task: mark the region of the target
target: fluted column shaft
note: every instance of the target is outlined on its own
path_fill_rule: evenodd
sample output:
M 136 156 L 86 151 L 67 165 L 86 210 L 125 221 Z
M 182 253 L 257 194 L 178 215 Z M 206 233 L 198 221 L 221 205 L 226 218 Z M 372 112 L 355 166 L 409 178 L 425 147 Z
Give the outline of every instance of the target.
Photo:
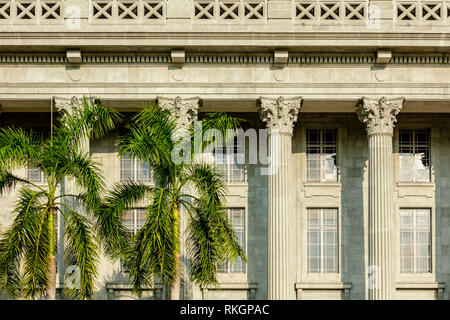
M 289 300 L 294 299 L 294 287 L 295 281 L 293 265 L 293 251 L 292 247 L 293 241 L 291 237 L 294 219 L 290 199 L 292 188 L 290 181 L 291 173 L 290 163 L 291 151 L 291 135 L 284 133 L 272 132 L 269 136 L 269 152 L 272 162 L 279 166 L 273 169 L 277 172 L 268 176 L 268 227 L 269 231 L 268 238 L 268 250 L 269 258 L 268 271 L 269 299 L 278 299 Z
M 159 104 L 162 109 L 171 111 L 172 116 L 176 119 L 177 125 L 177 134 L 180 135 L 188 134 L 187 131 L 192 123 L 198 119 L 198 110 L 200 101 L 199 97 L 183 99 L 178 96 L 174 98 L 160 97 L 157 98 Z M 181 263 L 180 268 L 181 277 L 179 286 L 181 291 L 175 294 L 181 299 L 186 300 L 192 299 L 192 285 L 189 281 L 189 261 L 188 252 L 186 245 L 187 236 L 185 232 L 188 224 L 187 217 L 187 212 L 180 207 L 179 214 L 179 230 L 180 252 Z M 183 191 L 188 194 L 192 194 L 194 191 L 191 185 L 183 187 Z M 190 201 L 190 199 L 185 199 L 186 201 Z
M 395 292 L 394 229 L 394 216 L 393 187 L 392 143 L 392 135 L 386 134 L 374 134 L 369 136 L 369 267 L 374 265 L 369 272 L 372 271 L 368 289 L 369 289 L 369 299 L 379 300 L 380 299 L 392 299 Z
M 64 238 L 66 221 L 63 215 L 58 212 L 57 225 L 58 233 L 57 238 L 57 250 L 56 255 L 58 270 L 57 274 L 58 278 L 59 286 L 63 286 L 66 268 L 64 257 Z M 77 106 L 79 102 L 78 97 L 74 96 L 70 98 L 62 97 L 54 97 L 53 100 L 55 109 L 60 112 L 65 109 L 71 115 L 73 111 L 73 108 Z M 76 194 L 75 185 L 67 179 L 64 179 L 60 186 L 60 195 L 65 194 Z M 89 152 L 89 139 L 85 138 L 82 144 L 81 149 L 82 152 Z M 63 197 L 60 201 L 73 208 L 74 208 L 75 204 L 72 199 Z M 54 114 L 54 118 L 58 115 Z
M 369 243 L 368 252 L 368 299 L 373 300 L 390 300 L 395 298 L 395 278 L 396 270 L 394 217 L 395 211 L 393 194 L 394 190 L 392 146 L 393 129 L 396 121 L 396 116 L 401 110 L 404 99 L 370 99 L 364 98 L 361 103 L 360 119 L 366 126 L 368 135 L 369 161 L 368 165 L 369 199 L 368 225 L 369 231 L 368 239 Z
M 268 131 L 268 146 L 270 161 L 268 176 L 268 298 L 272 300 L 295 300 L 295 283 L 296 279 L 295 260 L 295 217 L 292 205 L 293 185 L 292 180 L 291 155 L 292 131 L 301 103 L 301 99 L 297 98 L 286 100 L 281 97 L 277 99 L 260 98 L 260 111 L 262 120 L 267 123 Z

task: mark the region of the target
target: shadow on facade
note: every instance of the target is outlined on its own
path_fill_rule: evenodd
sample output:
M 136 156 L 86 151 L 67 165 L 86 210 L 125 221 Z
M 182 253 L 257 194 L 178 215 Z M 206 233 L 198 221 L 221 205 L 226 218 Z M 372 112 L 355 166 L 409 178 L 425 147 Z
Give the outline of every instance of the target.
M 366 285 L 366 264 L 365 260 L 366 252 L 365 244 L 367 243 L 364 230 L 365 222 L 365 209 L 369 206 L 364 201 L 364 195 L 367 191 L 367 184 L 365 180 L 367 176 L 368 150 L 368 145 L 366 133 L 364 128 L 355 115 L 349 115 L 343 123 L 342 138 L 342 149 L 337 151 L 341 154 L 340 159 L 341 205 L 341 243 L 340 247 L 341 253 L 342 283 L 351 285 L 348 299 L 365 299 Z

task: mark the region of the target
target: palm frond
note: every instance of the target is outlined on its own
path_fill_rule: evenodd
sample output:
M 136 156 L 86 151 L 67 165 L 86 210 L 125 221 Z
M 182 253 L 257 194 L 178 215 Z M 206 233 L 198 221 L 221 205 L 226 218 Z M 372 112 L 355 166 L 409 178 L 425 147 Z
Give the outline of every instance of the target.
M 121 120 L 121 114 L 112 109 L 104 107 L 99 99 L 88 97 L 84 97 L 72 108 L 71 112 L 64 109 L 61 112 L 61 116 L 56 119 L 56 128 L 54 138 L 56 144 L 71 145 L 78 148 L 84 143 L 85 139 L 97 139 L 103 136 L 114 128 Z
M 45 209 L 45 214 L 41 214 L 35 218 L 34 224 L 30 225 L 30 241 L 26 242 L 24 259 L 24 281 L 23 288 L 25 298 L 36 298 L 44 293 L 49 282 L 49 266 L 51 254 L 51 244 L 50 242 L 52 238 L 50 235 L 53 229 L 49 225 L 53 220 L 50 219 L 50 213 Z
M 20 128 L 7 127 L 9 128 L 0 128 L 0 168 L 11 170 L 15 168 L 27 166 L 33 167 L 36 163 L 40 149 L 41 143 L 41 136 L 33 131 L 26 132 Z
M 105 183 L 103 179 L 103 174 L 99 164 L 92 159 L 90 154 L 72 151 L 70 154 L 61 154 L 53 158 L 58 158 L 57 167 L 53 169 L 61 181 L 64 177 L 74 181 L 76 186 L 83 195 L 83 200 L 86 205 L 85 208 L 88 210 L 94 210 L 100 206 L 100 198 L 105 189 Z
M 221 174 L 213 165 L 205 164 L 195 164 L 190 167 L 190 174 L 189 178 L 193 183 L 197 190 L 198 197 L 193 204 L 194 210 L 189 208 L 190 216 L 190 220 L 188 226 L 188 241 L 187 245 L 192 262 L 191 270 L 191 280 L 198 285 L 216 284 L 216 270 L 218 264 L 226 262 L 232 262 L 239 257 L 246 261 L 245 253 L 238 243 L 237 238 L 228 219 L 225 209 L 225 186 Z
M 115 184 L 109 194 L 103 202 L 101 208 L 96 211 L 96 215 L 97 219 L 96 224 L 96 228 L 104 245 L 105 253 L 113 260 L 124 254 L 128 246 L 129 234 L 123 224 L 123 217 L 127 209 L 130 208 L 147 194 L 153 191 L 153 188 L 143 184 L 140 184 L 130 181 L 120 184 Z
M 21 258 L 30 253 L 29 249 L 36 240 L 38 227 L 42 219 L 41 211 L 42 207 L 41 202 L 46 194 L 41 191 L 36 191 L 26 188 L 22 188 L 19 192 L 19 197 L 16 204 L 14 212 L 17 214 L 12 225 L 2 236 L 0 242 L 0 281 L 1 287 L 5 289 L 11 297 L 17 297 L 21 292 L 22 286 L 20 272 Z
M 166 282 L 170 284 L 174 281 L 176 270 L 176 265 L 175 254 L 177 240 L 174 231 L 174 221 L 173 210 L 175 205 L 172 201 L 172 195 L 167 189 L 159 188 L 154 191 L 151 204 L 146 208 L 147 218 L 145 224 L 138 232 L 133 242 L 131 253 L 127 260 L 130 266 L 130 275 L 132 278 L 135 292 L 144 286 L 151 284 L 153 274 L 157 275 Z
M 125 153 L 129 152 L 131 156 L 146 162 L 152 165 L 161 165 L 168 166 L 171 162 L 171 151 L 173 146 L 169 135 L 169 137 L 163 135 L 154 128 L 139 126 L 129 126 L 129 133 L 119 138 L 118 142 L 119 144 L 119 154 L 123 156 Z
M 79 282 L 66 287 L 65 292 L 73 297 L 83 299 L 90 299 L 94 297 L 95 284 L 94 282 L 97 275 L 97 266 L 99 259 L 99 255 L 97 247 L 95 243 L 93 229 L 88 219 L 72 210 L 65 210 L 66 224 L 65 236 L 66 240 L 65 253 L 66 262 L 77 267 L 79 271 Z
M 247 120 L 239 118 L 231 116 L 224 112 L 215 112 L 211 113 L 206 113 L 202 120 L 201 119 L 202 128 L 201 132 L 197 132 L 195 130 L 191 130 L 192 134 L 192 141 L 202 141 L 202 149 L 199 149 L 200 146 L 196 146 L 196 148 L 192 148 L 193 152 L 196 150 L 203 150 L 208 147 L 225 146 L 229 140 L 234 137 L 233 132 L 234 131 L 241 128 L 241 123 Z M 222 137 L 222 141 L 217 141 L 218 137 L 214 135 L 216 132 L 220 133 Z M 194 137 L 195 134 L 199 134 L 201 133 L 201 137 L 196 139 Z
M 8 171 L 0 169 L 0 195 L 4 194 L 3 193 L 8 191 L 14 189 L 17 184 L 19 183 L 30 184 L 28 180 L 19 177 L 15 175 L 14 175 Z

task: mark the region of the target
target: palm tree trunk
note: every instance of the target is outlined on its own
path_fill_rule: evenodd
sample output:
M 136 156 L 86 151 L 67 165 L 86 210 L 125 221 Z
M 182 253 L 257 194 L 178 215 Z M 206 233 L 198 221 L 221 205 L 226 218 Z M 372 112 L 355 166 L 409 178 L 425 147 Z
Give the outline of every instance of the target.
M 175 279 L 170 289 L 170 300 L 180 300 L 181 286 L 181 274 L 180 269 L 181 261 L 181 257 L 179 253 L 178 252 L 175 256 L 176 268 L 176 274 Z
M 48 222 L 49 226 L 49 232 L 50 240 L 49 238 L 50 248 L 50 253 L 48 270 L 49 272 L 49 282 L 46 289 L 46 300 L 56 300 L 56 272 L 55 241 L 55 227 L 54 214 L 54 210 L 49 210 L 49 217 Z
M 175 204 L 173 209 L 174 219 L 174 225 L 175 247 L 175 277 L 174 281 L 171 286 L 170 291 L 170 300 L 180 300 L 181 286 L 181 272 L 180 268 L 181 264 L 181 259 L 179 247 L 179 215 L 178 204 Z
M 49 257 L 49 281 L 48 285 L 46 289 L 46 299 L 49 300 L 55 300 L 56 298 L 56 258 L 54 255 Z

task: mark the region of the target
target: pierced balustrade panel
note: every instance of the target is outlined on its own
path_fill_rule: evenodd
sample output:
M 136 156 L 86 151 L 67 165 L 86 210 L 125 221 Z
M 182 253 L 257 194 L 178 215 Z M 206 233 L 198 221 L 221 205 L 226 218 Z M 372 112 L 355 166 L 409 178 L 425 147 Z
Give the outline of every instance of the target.
M 306 24 L 310 23 L 313 24 L 363 24 L 367 23 L 368 17 L 368 0 L 299 0 L 293 1 L 293 18 L 295 22 Z
M 159 23 L 166 21 L 166 0 L 90 0 L 90 24 L 136 24 Z
M 394 19 L 397 24 L 406 25 L 448 24 L 450 21 L 450 1 L 446 0 L 436 1 L 428 1 L 424 0 L 408 1 L 398 0 L 394 2 Z
M 64 10 L 65 0 L 0 0 L 0 23 L 19 24 L 36 24 L 59 23 L 63 23 L 64 17 Z
M 192 15 L 193 20 L 197 22 L 207 22 L 212 20 L 225 23 L 229 22 L 234 23 L 262 23 L 267 21 L 267 2 L 263 0 L 193 0 L 192 5 L 193 12 Z

